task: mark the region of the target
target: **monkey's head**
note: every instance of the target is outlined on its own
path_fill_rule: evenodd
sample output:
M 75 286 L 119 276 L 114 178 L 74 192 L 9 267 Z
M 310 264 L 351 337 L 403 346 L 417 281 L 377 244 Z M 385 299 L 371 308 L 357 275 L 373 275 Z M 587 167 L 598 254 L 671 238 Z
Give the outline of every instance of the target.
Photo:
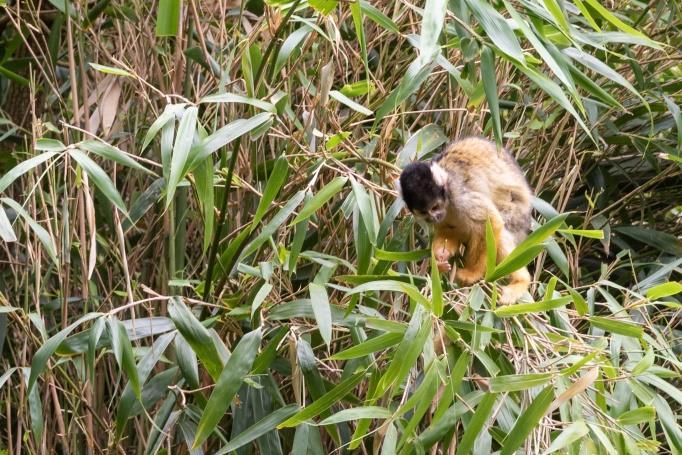
M 434 162 L 414 162 L 405 167 L 401 174 L 399 182 L 400 193 L 408 208 L 415 217 L 423 220 L 428 223 L 441 223 L 445 218 L 447 210 L 447 173 L 441 166 Z

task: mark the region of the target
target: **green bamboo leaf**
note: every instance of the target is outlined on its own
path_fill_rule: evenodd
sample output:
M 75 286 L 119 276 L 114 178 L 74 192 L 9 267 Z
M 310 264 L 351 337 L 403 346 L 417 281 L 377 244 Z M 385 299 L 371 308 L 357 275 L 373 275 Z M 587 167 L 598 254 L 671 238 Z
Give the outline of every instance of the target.
M 155 341 L 151 347 L 140 359 L 136 368 L 138 380 L 137 386 L 144 384 L 168 346 L 174 339 L 177 333 L 175 331 L 161 336 Z M 125 424 L 131 415 L 137 399 L 138 401 L 141 397 L 135 389 L 135 384 L 129 380 L 121 394 L 116 416 L 116 433 L 120 438 L 125 427 Z M 97 319 L 96 324 L 104 320 L 102 319 Z M 112 344 L 115 344 L 114 339 L 112 336 Z
M 359 2 L 362 13 L 371 20 L 381 27 L 390 32 L 395 34 L 399 34 L 399 29 L 395 22 L 388 17 L 380 10 L 375 7 L 370 3 L 364 0 L 360 0 Z
M 0 390 L 8 380 L 13 373 L 19 369 L 16 367 L 11 367 L 0 376 Z
M 196 106 L 191 106 L 185 110 L 182 116 L 175 139 L 171 157 L 169 179 L 167 183 L 166 204 L 167 208 L 172 201 L 174 194 L 179 183 L 184 177 L 184 169 L 189 158 L 193 140 L 196 132 L 198 109 Z
M 375 224 L 375 214 L 370 196 L 364 187 L 353 178 L 350 179 L 354 197 L 364 225 L 369 240 L 372 244 L 376 243 L 377 230 Z
M 289 171 L 289 165 L 286 157 L 283 153 L 276 160 L 271 174 L 267 182 L 260 201 L 253 218 L 251 229 L 252 232 L 262 219 L 265 213 L 269 208 L 282 187 L 287 178 Z
M 60 152 L 64 151 L 67 147 L 61 142 L 57 140 L 48 138 L 40 138 L 36 140 L 35 150 L 39 151 L 50 152 Z
M 498 93 L 496 77 L 494 53 L 489 47 L 484 46 L 481 52 L 481 62 L 480 70 L 486 97 L 489 106 L 495 139 L 498 149 L 502 149 L 502 130 L 500 116 Z
M 669 233 L 656 230 L 640 226 L 618 226 L 614 230 L 629 237 L 663 251 L 668 252 L 677 256 L 682 256 L 682 240 Z
M 176 105 L 168 104 L 162 113 L 152 124 L 146 134 L 140 151 L 144 151 L 154 138 L 162 129 L 166 125 L 177 116 L 181 116 L 184 111 L 186 105 L 184 103 Z
M 410 64 L 399 84 L 388 96 L 376 111 L 374 125 L 376 126 L 380 120 L 393 111 L 410 96 L 419 89 L 421 85 L 431 74 L 435 66 L 435 62 L 424 65 L 417 59 Z
M 562 52 L 570 57 L 575 61 L 589 68 L 625 88 L 646 103 L 639 92 L 631 85 L 629 81 L 605 63 L 593 56 L 575 48 L 570 47 L 562 50 Z
M 262 336 L 261 328 L 259 328 L 248 333 L 240 340 L 226 364 L 219 377 L 199 421 L 193 447 L 195 448 L 205 441 L 214 430 L 228 408 L 246 376 L 250 371 L 259 348 Z
M 20 216 L 24 219 L 41 243 L 45 249 L 55 266 L 59 266 L 59 261 L 57 257 L 57 250 L 54 242 L 48 231 L 35 221 L 22 206 L 12 199 L 6 198 L 0 198 L 1 203 L 8 206 L 11 208 Z
M 273 115 L 267 111 L 256 115 L 247 119 L 238 119 L 231 122 L 205 138 L 190 151 L 191 160 L 187 167 L 188 172 L 192 170 L 204 159 L 216 151 L 237 138 L 252 131 L 268 122 L 272 119 Z
M 330 346 L 332 335 L 332 321 L 331 310 L 326 290 L 324 286 L 316 283 L 310 283 L 309 288 L 311 303 L 320 334 L 327 347 L 330 348 Z
M 478 405 L 468 424 L 464 433 L 457 447 L 456 455 L 465 455 L 470 453 L 476 439 L 482 431 L 492 412 L 497 396 L 495 393 L 487 393 Z
M 492 281 L 491 278 L 494 274 L 497 261 L 497 248 L 491 220 L 487 218 L 486 223 L 486 268 L 485 281 Z
M 182 0 L 160 0 L 157 11 L 156 20 L 156 30 L 155 32 L 157 37 L 170 36 L 177 36 L 179 29 L 180 14 L 182 7 Z
M 4 191 L 18 178 L 30 170 L 35 168 L 44 162 L 50 159 L 59 153 L 58 151 L 48 151 L 39 154 L 29 159 L 22 161 L 7 172 L 0 179 L 0 192 Z
M 336 8 L 338 4 L 338 0 L 309 0 L 308 2 L 311 7 L 323 15 L 328 15 Z
M 119 367 L 125 372 L 128 377 L 131 389 L 139 401 L 141 398 L 141 387 L 139 378 L 132 349 L 132 345 L 128 336 L 125 328 L 119 320 L 111 318 L 107 320 L 107 324 L 113 352 Z
M 180 411 L 173 411 L 177 400 L 177 393 L 169 392 L 165 400 L 159 407 L 156 413 L 147 442 L 147 446 L 144 455 L 154 455 L 158 453 L 161 445 L 170 434 L 174 425 L 180 416 Z
M 118 163 L 153 175 L 153 173 L 137 162 L 121 150 L 109 144 L 95 140 L 88 140 L 78 143 L 77 146 L 81 149 L 83 149 L 107 159 Z
M 202 362 L 204 366 L 214 380 L 217 380 L 223 369 L 223 364 L 213 340 L 208 331 L 194 315 L 185 305 L 181 298 L 173 296 L 170 300 L 168 307 L 168 312 L 170 317 L 178 330 Z
M 489 384 L 491 392 L 498 393 L 519 391 L 543 385 L 550 381 L 553 377 L 553 373 L 528 373 L 530 374 L 509 375 L 497 376 L 490 379 Z
M 301 190 L 292 197 L 272 218 L 262 229 L 259 235 L 245 247 L 240 257 L 240 261 L 254 252 L 275 233 L 286 220 L 294 211 L 303 200 L 305 196 L 305 191 Z M 245 230 L 244 232 L 249 232 Z
M 4 209 L 0 205 L 0 239 L 7 243 L 18 241 L 15 233 Z
M 438 40 L 444 23 L 447 6 L 447 1 L 443 0 L 426 0 L 423 12 L 419 45 L 420 53 L 419 58 L 422 66 L 434 60 L 440 52 L 440 46 Z
M 656 418 L 656 409 L 652 406 L 644 406 L 639 408 L 624 412 L 618 416 L 617 420 L 619 424 L 624 425 L 636 425 L 650 421 Z
M 495 315 L 502 318 L 516 316 L 524 314 L 545 312 L 566 306 L 569 303 L 574 300 L 572 296 L 566 296 L 558 298 L 535 303 L 526 303 L 503 306 L 496 308 L 493 312 Z
M 551 14 L 559 28 L 568 36 L 571 36 L 570 28 L 569 23 L 561 8 L 556 0 L 543 0 L 544 5 Z
M 675 295 L 682 292 L 682 282 L 667 282 L 655 286 L 646 290 L 646 297 L 651 300 L 654 301 L 664 297 Z
M 123 213 L 127 218 L 127 210 L 123 201 L 119 193 L 114 184 L 101 167 L 86 155 L 77 149 L 70 149 L 69 154 L 83 169 L 93 181 L 99 190 L 105 195 L 107 199 Z
M 287 428 L 296 426 L 314 417 L 330 408 L 334 404 L 342 400 L 346 395 L 350 393 L 365 376 L 365 372 L 359 372 L 349 377 L 318 399 L 300 411 L 296 414 L 277 426 L 277 428 Z
M 588 8 L 584 4 L 582 0 L 575 0 L 575 4 L 583 15 L 587 21 L 593 28 L 595 31 L 599 32 L 603 31 L 601 29 L 592 16 Z
M 265 282 L 259 289 L 255 296 L 251 306 L 251 313 L 252 317 L 264 301 L 269 294 L 273 287 L 272 284 Z
M 361 2 L 357 0 L 350 2 L 350 8 L 354 26 L 355 32 L 357 36 L 366 77 L 365 81 L 357 83 L 360 90 L 364 90 L 364 93 L 358 93 L 361 94 L 365 94 L 370 92 L 374 88 L 372 83 L 370 80 L 370 73 L 368 56 L 367 51 L 366 38 L 363 23 L 363 16 L 367 14 L 365 9 Z M 341 89 L 341 93 L 346 96 L 351 96 L 344 90 L 347 86 Z
M 677 134 L 677 151 L 682 150 L 682 114 L 679 107 L 671 97 L 663 95 L 663 97 L 666 104 L 672 116 L 676 126 Z
M 330 360 L 348 360 L 366 356 L 388 348 L 400 342 L 403 338 L 403 333 L 395 333 L 389 332 L 375 337 L 330 356 Z
M 394 386 L 402 382 L 417 361 L 423 349 L 427 338 L 431 335 L 432 321 L 422 306 L 417 306 L 414 311 L 412 318 L 402 340 L 396 349 L 390 364 L 381 378 L 373 395 L 374 399 L 382 396 Z
M 530 263 L 543 249 L 542 243 L 550 236 L 555 233 L 564 222 L 568 214 L 561 214 L 556 216 L 534 231 L 523 241 L 501 262 L 497 266 L 492 274 L 485 279 L 489 281 L 494 281 Z
M 254 98 L 247 97 L 242 95 L 231 93 L 219 93 L 206 96 L 201 99 L 198 103 L 237 103 L 250 105 L 271 113 L 276 113 L 276 107 L 271 103 Z
M 522 445 L 526 438 L 538 424 L 547 411 L 554 398 L 554 391 L 552 386 L 548 386 L 538 394 L 530 405 L 523 414 L 521 414 L 504 441 L 501 451 L 501 455 L 512 455 Z
M 531 245 L 521 251 L 518 246 L 514 251 L 517 253 L 508 256 L 494 268 L 492 273 L 486 276 L 486 280 L 491 282 L 501 278 L 527 265 L 544 250 L 544 245 Z
M 419 160 L 426 155 L 435 150 L 442 145 L 447 142 L 448 138 L 443 132 L 442 128 L 435 124 L 428 124 L 410 136 L 396 158 L 396 166 L 403 168 L 415 160 Z
M 583 0 L 587 3 L 604 19 L 624 32 L 636 37 L 644 39 L 648 42 L 651 47 L 658 47 L 656 43 L 652 41 L 642 33 L 625 23 L 610 12 L 596 0 Z
M 96 352 L 99 341 L 106 327 L 106 322 L 105 318 L 99 318 L 94 323 L 90 329 L 90 333 L 88 338 L 87 365 L 90 379 L 92 383 L 94 383 L 95 377 L 95 370 Z
M 84 323 L 91 320 L 102 316 L 102 313 L 88 313 L 77 320 L 47 340 L 43 344 L 34 355 L 31 364 L 30 374 L 27 386 L 28 392 L 30 393 L 38 377 L 45 369 L 50 356 L 54 353 L 59 346 L 74 329 Z
M 361 419 L 386 419 L 392 416 L 391 411 L 383 407 L 375 406 L 367 406 L 361 407 L 347 409 L 340 411 L 318 423 L 319 426 L 330 425 L 349 421 L 353 421 Z
M 274 74 L 278 74 L 294 50 L 299 49 L 301 43 L 313 29 L 309 25 L 304 25 L 292 33 L 283 42 L 275 61 Z
M 593 316 L 588 318 L 588 319 L 593 326 L 597 327 L 609 332 L 631 337 L 636 338 L 641 338 L 643 333 L 643 328 L 641 326 L 629 321 L 618 320 L 605 317 Z
M 197 197 L 201 210 L 203 221 L 203 252 L 207 251 L 213 238 L 215 217 L 214 170 L 213 156 L 209 156 L 198 165 L 194 173 L 194 178 Z
M 381 280 L 377 281 L 372 281 L 359 285 L 347 293 L 350 295 L 372 291 L 388 291 L 405 293 L 411 298 L 426 308 L 430 308 L 430 304 L 427 299 L 423 296 L 415 286 L 411 284 L 398 281 L 386 280 Z
M 296 218 L 291 222 L 292 226 L 309 217 L 343 188 L 348 180 L 348 177 L 339 177 L 341 176 L 335 178 L 314 195 L 315 196 L 308 201 L 301 210 Z
M 432 303 L 431 303 L 434 315 L 437 317 L 441 317 L 443 313 L 443 295 L 441 283 L 441 279 L 440 274 L 438 269 L 438 265 L 434 255 L 432 253 L 431 258 L 431 275 Z
M 292 404 L 278 409 L 274 411 L 234 437 L 230 442 L 219 450 L 215 455 L 221 455 L 229 453 L 236 450 L 253 441 L 275 429 L 280 423 L 290 417 L 299 410 L 298 405 Z
M 579 236 L 587 238 L 600 239 L 604 239 L 604 234 L 603 230 L 591 230 L 569 229 L 559 229 L 558 232 L 571 235 Z
M 560 86 L 554 82 L 542 73 L 531 67 L 518 66 L 516 67 L 528 77 L 539 87 L 559 104 L 564 109 L 571 114 L 587 135 L 593 139 L 590 129 L 585 123 L 583 119 L 573 106 L 562 90 Z
M 89 62 L 88 64 L 94 69 L 102 73 L 107 74 L 118 76 L 129 77 L 134 77 L 133 74 L 125 70 L 118 68 Z
M 336 90 L 332 90 L 329 92 L 329 96 L 330 96 L 342 104 L 343 104 L 357 112 L 367 116 L 372 115 L 373 111 L 354 101 L 349 98 L 340 92 Z
M 44 409 L 42 403 L 40 391 L 38 388 L 32 388 L 28 387 L 29 392 L 28 395 L 28 413 L 30 417 L 30 424 L 33 439 L 36 446 L 39 446 L 42 442 L 44 430 Z M 27 369 L 23 369 L 24 376 L 24 380 L 26 380 Z
M 525 60 L 522 49 L 513 31 L 505 19 L 491 4 L 486 1 L 476 0 L 467 0 L 466 2 L 478 20 L 488 36 L 497 47 L 504 53 L 518 63 L 525 66 Z
M 419 261 L 428 257 L 431 255 L 431 249 L 427 248 L 413 251 L 386 251 L 378 248 L 374 248 L 374 257 L 378 260 L 382 260 L 394 262 L 408 262 Z
M 547 455 L 563 449 L 586 436 L 589 432 L 589 429 L 584 421 L 578 421 L 571 424 L 558 435 L 552 442 L 549 448 L 543 454 Z

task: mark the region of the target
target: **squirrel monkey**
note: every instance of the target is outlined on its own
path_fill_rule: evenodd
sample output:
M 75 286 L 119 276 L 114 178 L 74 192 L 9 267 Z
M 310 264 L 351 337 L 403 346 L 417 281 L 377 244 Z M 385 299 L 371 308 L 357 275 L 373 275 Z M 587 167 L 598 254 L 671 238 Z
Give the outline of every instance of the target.
M 399 181 L 400 193 L 408 208 L 415 217 L 434 225 L 435 231 L 432 247 L 440 272 L 450 271 L 449 259 L 459 252 L 461 245 L 465 246 L 463 261 L 464 266 L 456 271 L 455 278 L 460 285 L 470 285 L 484 277 L 486 266 L 486 221 L 490 219 L 495 237 L 498 264 L 526 237 L 530 228 L 532 192 L 520 168 L 514 159 L 506 150 L 498 151 L 494 143 L 481 138 L 466 138 L 447 145 L 445 150 L 430 162 L 415 162 L 404 168 Z M 511 273 L 508 285 L 502 288 L 500 300 L 502 304 L 515 303 L 528 288 L 531 275 L 525 267 Z

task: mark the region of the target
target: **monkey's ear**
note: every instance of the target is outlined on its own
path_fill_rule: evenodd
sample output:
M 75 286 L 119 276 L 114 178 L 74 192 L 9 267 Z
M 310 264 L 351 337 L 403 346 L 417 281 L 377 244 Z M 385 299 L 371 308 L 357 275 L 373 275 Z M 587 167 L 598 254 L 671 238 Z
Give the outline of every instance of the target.
M 431 164 L 431 171 L 434 181 L 438 186 L 445 187 L 447 183 L 448 177 L 447 171 L 446 171 L 437 163 L 435 162 Z

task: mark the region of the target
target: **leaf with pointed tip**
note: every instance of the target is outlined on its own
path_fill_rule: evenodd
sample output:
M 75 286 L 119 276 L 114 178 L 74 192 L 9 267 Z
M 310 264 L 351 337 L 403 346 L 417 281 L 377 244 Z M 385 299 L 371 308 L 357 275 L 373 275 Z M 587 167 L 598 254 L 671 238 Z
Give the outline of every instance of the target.
M 199 421 L 193 447 L 197 447 L 206 440 L 213 431 L 228 408 L 246 376 L 250 371 L 259 348 L 262 336 L 261 328 L 259 328 L 248 333 L 240 340 L 222 371 L 217 381 Z
M 102 313 L 88 313 L 77 320 L 47 340 L 42 345 L 34 355 L 31 364 L 31 369 L 27 387 L 29 394 L 32 389 L 38 377 L 45 369 L 50 356 L 54 353 L 59 346 L 74 329 L 83 323 L 102 316 Z
M 179 183 L 184 177 L 184 173 L 185 167 L 190 155 L 190 152 L 196 131 L 198 110 L 197 106 L 191 106 L 183 113 L 176 135 L 171 157 L 169 179 L 167 183 L 167 188 L 166 207 L 168 207 L 173 199 L 174 194 Z
M 348 177 L 343 177 L 339 176 L 335 178 L 316 193 L 304 206 L 299 213 L 297 217 L 293 220 L 291 224 L 296 224 L 311 216 L 317 210 L 328 201 L 342 189 L 348 180 Z
M 114 161 L 118 163 L 153 175 L 153 173 L 140 164 L 121 150 L 116 147 L 101 141 L 93 140 L 85 140 L 76 145 L 81 149 L 83 149 L 107 159 Z
M 0 178 L 0 192 L 1 192 L 8 188 L 10 184 L 22 175 L 58 154 L 58 151 L 47 151 L 23 161 L 11 169 Z
M 207 330 L 183 302 L 180 298 L 175 296 L 170 299 L 168 309 L 169 315 L 173 321 L 176 327 L 202 362 L 204 366 L 214 380 L 219 377 L 223 368 L 223 364 L 217 350 L 212 338 Z
M 123 201 L 119 193 L 114 184 L 102 168 L 86 155 L 77 149 L 70 149 L 69 154 L 83 169 L 93 181 L 97 187 L 113 205 L 117 207 L 127 217 L 127 210 Z
M 1 198 L 0 201 L 14 210 L 17 214 L 23 218 L 37 237 L 45 249 L 55 266 L 59 266 L 59 262 L 57 255 L 56 247 L 54 242 L 48 231 L 35 221 L 22 206 L 12 199 L 6 198 Z

